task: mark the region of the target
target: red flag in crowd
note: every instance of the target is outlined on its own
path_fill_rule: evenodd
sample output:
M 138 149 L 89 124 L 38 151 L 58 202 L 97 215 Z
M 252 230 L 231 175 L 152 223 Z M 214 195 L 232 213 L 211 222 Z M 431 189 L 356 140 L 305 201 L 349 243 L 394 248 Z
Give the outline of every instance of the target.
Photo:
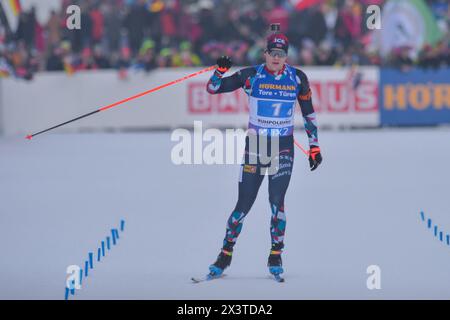
M 319 3 L 323 0 L 291 0 L 292 4 L 294 5 L 297 10 L 302 10 Z

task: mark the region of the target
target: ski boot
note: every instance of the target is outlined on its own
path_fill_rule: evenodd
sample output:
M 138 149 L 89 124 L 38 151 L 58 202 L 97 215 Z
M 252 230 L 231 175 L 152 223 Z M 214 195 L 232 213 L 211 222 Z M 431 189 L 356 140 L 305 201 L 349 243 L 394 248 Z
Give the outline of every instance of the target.
M 268 261 L 269 272 L 274 275 L 278 275 L 283 273 L 284 271 L 282 267 L 282 264 L 281 253 L 273 254 L 272 252 L 269 256 Z
M 267 266 L 269 267 L 269 271 L 271 275 L 273 275 L 275 279 L 279 282 L 284 282 L 284 279 L 280 276 L 284 271 L 282 265 L 281 250 L 274 250 L 274 248 L 273 247 L 268 258 L 268 262 Z
M 217 258 L 216 262 L 209 266 L 209 271 L 210 271 L 209 275 L 213 278 L 219 277 L 222 276 L 224 270 L 229 266 L 230 266 L 232 258 L 232 251 L 227 251 L 229 250 L 222 249 L 220 253 Z

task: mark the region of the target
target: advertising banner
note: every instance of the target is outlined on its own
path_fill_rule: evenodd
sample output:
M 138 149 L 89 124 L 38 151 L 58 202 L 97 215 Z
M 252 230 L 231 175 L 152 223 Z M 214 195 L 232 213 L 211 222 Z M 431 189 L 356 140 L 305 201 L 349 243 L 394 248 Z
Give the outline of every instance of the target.
M 397 70 L 387 69 L 382 69 L 380 72 L 381 108 L 380 112 L 382 125 L 430 125 L 450 123 L 450 69 L 433 70 L 425 71 L 417 69 L 409 72 L 402 72 Z

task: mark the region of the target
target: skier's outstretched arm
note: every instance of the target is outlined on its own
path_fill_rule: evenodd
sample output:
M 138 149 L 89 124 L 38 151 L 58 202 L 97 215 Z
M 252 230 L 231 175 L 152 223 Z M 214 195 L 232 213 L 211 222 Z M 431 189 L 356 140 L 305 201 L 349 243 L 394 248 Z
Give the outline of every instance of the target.
M 301 89 L 297 98 L 300 106 L 303 117 L 305 130 L 307 134 L 309 142 L 310 150 L 309 160 L 310 164 L 311 171 L 315 170 L 319 166 L 322 161 L 322 156 L 320 150 L 318 139 L 318 127 L 316 115 L 313 107 L 312 100 L 312 95 L 311 90 L 308 79 L 305 73 L 300 70 L 296 69 L 296 74 L 300 81 Z

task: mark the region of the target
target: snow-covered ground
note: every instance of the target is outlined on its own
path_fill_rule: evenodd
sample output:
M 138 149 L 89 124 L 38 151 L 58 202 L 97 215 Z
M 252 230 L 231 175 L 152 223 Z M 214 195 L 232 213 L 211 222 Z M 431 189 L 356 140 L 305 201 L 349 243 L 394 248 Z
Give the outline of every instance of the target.
M 238 165 L 173 165 L 169 156 L 173 145 L 168 132 L 116 134 L 46 134 L 29 141 L 19 137 L 0 137 L 0 299 L 63 299 L 67 265 L 83 264 L 89 251 L 95 251 L 99 244 L 123 218 L 127 223 L 118 243 L 100 263 L 94 262 L 94 268 L 73 299 L 311 299 L 450 298 L 450 246 L 446 244 L 445 234 L 450 232 L 450 129 L 436 129 L 400 129 L 319 133 L 324 159 L 323 165 L 316 172 L 309 172 L 306 158 L 297 148 L 294 172 L 286 199 L 287 227 L 284 260 L 286 283 L 280 284 L 267 279 L 266 261 L 270 243 L 267 180 L 262 186 L 256 202 L 246 219 L 226 278 L 206 283 L 192 284 L 189 277 L 203 275 L 216 257 L 222 242 L 225 224 L 237 198 Z M 367 290 L 368 265 L 378 265 L 381 269 L 381 290 Z M 420 217 L 420 210 L 444 231 L 444 241 L 440 242 Z M 304 143 L 304 133 L 297 131 L 296 136 Z

